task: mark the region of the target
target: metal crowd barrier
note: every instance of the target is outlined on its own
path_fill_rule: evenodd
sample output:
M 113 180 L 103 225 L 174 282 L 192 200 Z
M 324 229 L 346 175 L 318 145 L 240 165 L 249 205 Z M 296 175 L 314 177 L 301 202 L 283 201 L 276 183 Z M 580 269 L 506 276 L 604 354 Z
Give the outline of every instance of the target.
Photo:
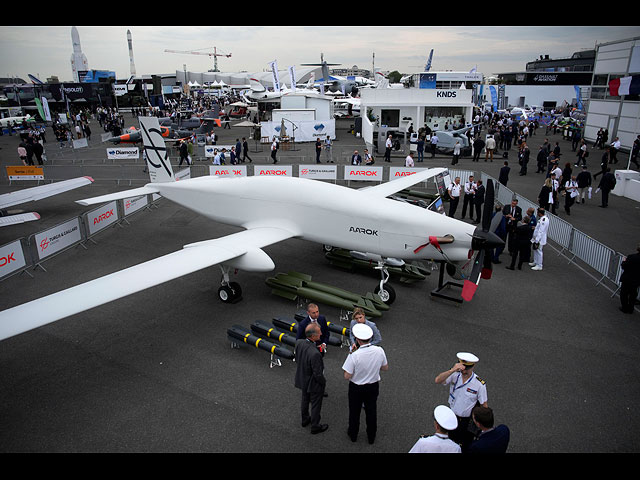
M 26 273 L 31 276 L 30 270 L 41 269 L 46 271 L 42 263 L 75 247 L 82 247 L 86 249 L 85 245 L 88 241 L 95 243 L 94 236 L 110 227 L 120 226 L 124 223 L 129 223 L 127 219 L 132 215 L 143 210 L 157 207 L 156 202 L 163 197 L 152 195 L 146 195 L 123 200 L 113 201 L 41 231 L 30 235 L 27 239 L 21 238 L 0 246 L 0 282 L 16 274 Z
M 624 255 L 618 252 L 587 235 L 556 215 L 547 212 L 549 222 L 548 239 L 560 247 L 557 251 L 572 263 L 580 268 L 597 281 L 596 285 L 602 284 L 616 295 L 620 287 L 620 276 L 622 272 L 621 264 Z M 504 205 L 509 204 L 513 198 L 518 198 L 518 204 L 524 212 L 530 207 L 537 209 L 539 205 L 514 192 L 483 171 L 481 175 L 484 184 L 490 178 L 496 186 L 496 200 Z M 591 269 L 592 273 L 584 269 L 576 260 L 580 260 L 585 265 Z M 607 280 L 613 284 L 614 288 L 610 288 L 603 282 Z

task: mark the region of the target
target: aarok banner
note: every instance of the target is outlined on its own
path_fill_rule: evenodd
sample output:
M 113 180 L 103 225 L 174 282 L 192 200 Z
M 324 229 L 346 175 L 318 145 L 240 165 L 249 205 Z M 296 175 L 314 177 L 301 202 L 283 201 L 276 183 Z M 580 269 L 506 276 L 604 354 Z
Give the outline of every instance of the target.
M 20 239 L 0 247 L 0 278 L 3 278 L 16 271 L 26 266 L 26 262 L 24 256 Z
M 119 218 L 117 206 L 117 202 L 113 201 L 87 213 L 86 224 L 90 236 L 118 221 Z

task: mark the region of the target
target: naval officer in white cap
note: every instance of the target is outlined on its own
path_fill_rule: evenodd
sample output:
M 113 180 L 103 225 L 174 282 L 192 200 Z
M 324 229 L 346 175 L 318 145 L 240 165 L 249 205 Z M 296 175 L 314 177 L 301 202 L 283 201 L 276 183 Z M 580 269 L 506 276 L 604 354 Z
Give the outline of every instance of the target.
M 452 440 L 462 445 L 463 449 L 473 440 L 474 434 L 468 429 L 475 427 L 470 422 L 472 410 L 478 404 L 487 407 L 487 390 L 485 381 L 479 378 L 473 370 L 479 360 L 477 356 L 467 352 L 459 352 L 457 356 L 458 360 L 451 369 L 441 373 L 435 378 L 435 383 L 449 385 L 449 406 L 458 418 L 458 427 L 448 435 Z
M 455 430 L 458 424 L 457 417 L 450 408 L 443 405 L 439 405 L 433 411 L 434 419 L 435 434 L 427 437 L 421 436 L 408 453 L 461 453 L 461 447 L 456 443 L 451 440 L 448 436 L 449 431 Z
M 348 434 L 352 441 L 356 441 L 359 429 L 361 409 L 364 403 L 366 419 L 366 430 L 369 443 L 374 443 L 377 430 L 377 399 L 379 391 L 380 372 L 388 370 L 389 368 L 385 352 L 380 346 L 372 345 L 373 330 L 370 326 L 363 323 L 358 323 L 353 326 L 352 332 L 357 342 L 357 349 L 348 355 L 342 367 L 345 379 L 349 381 L 348 397 L 349 411 Z

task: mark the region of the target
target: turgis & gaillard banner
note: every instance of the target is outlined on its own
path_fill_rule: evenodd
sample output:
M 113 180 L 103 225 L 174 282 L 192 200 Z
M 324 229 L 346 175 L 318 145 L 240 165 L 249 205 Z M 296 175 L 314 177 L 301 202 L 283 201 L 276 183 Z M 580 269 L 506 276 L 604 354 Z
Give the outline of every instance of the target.
M 80 219 L 77 217 L 39 233 L 34 235 L 34 241 L 37 255 L 40 260 L 59 252 L 69 247 L 82 240 L 82 235 L 80 225 Z

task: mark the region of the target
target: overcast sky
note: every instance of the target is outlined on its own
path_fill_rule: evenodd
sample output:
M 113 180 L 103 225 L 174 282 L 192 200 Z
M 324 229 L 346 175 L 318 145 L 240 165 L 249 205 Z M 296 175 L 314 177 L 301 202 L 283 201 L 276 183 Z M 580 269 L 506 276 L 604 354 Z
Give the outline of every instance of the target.
M 118 79 L 128 78 L 130 74 L 127 29 L 132 35 L 134 60 L 137 74 L 175 73 L 186 65 L 187 70 L 197 72 L 213 68 L 213 58 L 201 55 L 166 53 L 165 49 L 212 52 L 214 46 L 221 52 L 232 56 L 218 58 L 218 69 L 223 72 L 246 71 L 251 72 L 267 70 L 269 61 L 277 60 L 279 69 L 285 70 L 288 66 L 319 62 L 321 52 L 327 62 L 370 69 L 375 55 L 375 67 L 387 71 L 397 70 L 403 73 L 423 70 L 429 51 L 434 48 L 432 70 L 468 71 L 477 65 L 477 71 L 486 75 L 525 70 L 525 63 L 546 54 L 553 58 L 569 57 L 576 51 L 591 49 L 597 44 L 640 36 L 640 26 L 580 26 L 570 27 L 522 26 L 518 27 L 424 26 L 374 26 L 368 27 L 352 26 L 242 26 L 236 27 L 182 26 L 88 26 L 76 25 L 89 69 L 115 71 Z M 71 26 L 0 26 L 0 77 L 18 76 L 26 80 L 29 73 L 43 80 L 54 75 L 62 81 L 73 81 L 70 60 L 72 52 Z

